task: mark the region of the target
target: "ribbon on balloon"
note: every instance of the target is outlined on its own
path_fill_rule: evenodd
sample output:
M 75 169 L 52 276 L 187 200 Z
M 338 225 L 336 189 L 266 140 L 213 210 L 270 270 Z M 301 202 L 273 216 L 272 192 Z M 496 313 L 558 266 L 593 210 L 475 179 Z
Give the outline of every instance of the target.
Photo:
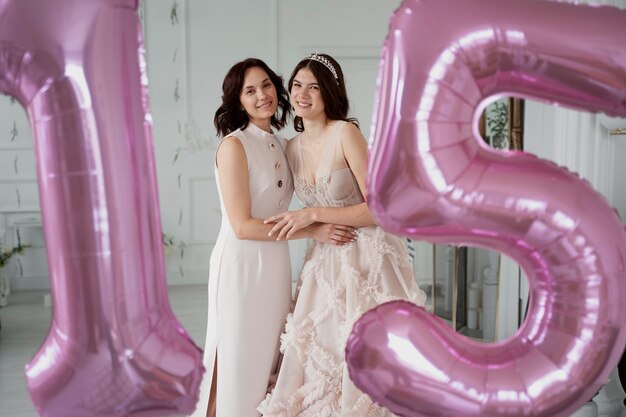
M 53 301 L 53 318 L 46 340 L 26 368 L 28 388 L 39 415 L 52 417 L 159 416 L 192 412 L 195 406 L 202 375 L 202 354 L 173 315 L 167 296 L 146 75 L 137 0 L 1 0 L 0 5 L 0 92 L 15 97 L 27 110 L 34 135 L 39 191 Z
M 455 333 L 443 321 L 406 302 L 387 303 L 366 313 L 355 325 L 345 350 L 351 380 L 372 398 L 399 416 L 568 416 L 592 397 L 604 384 L 626 346 L 626 233 L 614 210 L 584 179 L 553 163 L 522 152 L 502 152 L 489 149 L 477 135 L 477 119 L 489 99 L 507 95 L 536 99 L 584 110 L 626 117 L 626 13 L 615 8 L 532 0 L 405 0 L 393 15 L 380 66 L 368 177 L 369 190 L 368 203 L 378 223 L 391 232 L 437 243 L 472 245 L 497 250 L 516 260 L 528 276 L 531 289 L 530 307 L 525 321 L 514 337 L 497 343 L 480 344 Z

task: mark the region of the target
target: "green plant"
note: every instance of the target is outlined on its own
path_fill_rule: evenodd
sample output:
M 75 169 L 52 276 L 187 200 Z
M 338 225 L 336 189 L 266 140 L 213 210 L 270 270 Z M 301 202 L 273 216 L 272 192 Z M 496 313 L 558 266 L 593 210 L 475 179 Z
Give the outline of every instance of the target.
M 19 254 L 23 254 L 26 248 L 31 246 L 27 244 L 25 245 L 20 242 L 19 241 L 18 245 L 12 248 L 5 248 L 0 246 L 0 268 L 4 267 L 14 255 Z
M 183 241 L 177 243 L 174 237 L 171 236 L 164 233 L 162 233 L 162 241 L 164 248 L 164 252 L 165 256 L 169 256 L 175 251 L 179 251 L 181 259 L 184 257 L 184 252 L 187 246 Z
M 509 111 L 507 103 L 501 102 L 495 102 L 487 114 L 487 125 L 490 131 L 492 140 L 492 145 L 497 148 L 502 148 L 508 138 Z

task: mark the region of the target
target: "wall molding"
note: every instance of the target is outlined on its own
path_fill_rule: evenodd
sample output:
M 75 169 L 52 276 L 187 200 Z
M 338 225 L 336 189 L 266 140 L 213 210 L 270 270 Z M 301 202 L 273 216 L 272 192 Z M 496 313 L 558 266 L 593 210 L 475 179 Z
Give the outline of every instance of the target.
M 178 273 L 167 273 L 167 285 L 171 286 L 192 285 L 203 284 L 207 285 L 209 273 L 208 268 L 206 271 L 195 273 L 188 273 L 183 276 Z
M 34 150 L 33 146 L 16 146 L 4 145 L 0 145 L 0 152 L 18 152 L 22 151 L 29 152 L 34 152 Z
M 197 213 L 196 210 L 199 196 L 198 198 L 196 187 L 202 187 L 198 190 L 204 190 L 204 194 L 208 193 L 208 189 L 215 180 L 209 176 L 193 176 L 188 178 L 189 208 L 188 206 L 189 220 L 189 229 L 188 233 L 189 239 L 188 245 L 215 245 L 215 239 L 211 239 L 210 236 L 197 236 L 198 228 L 193 226 L 197 223 L 198 216 L 217 215 L 222 215 L 219 207 L 206 206 L 206 212 L 202 213 Z M 198 184 L 204 184 L 201 186 Z
M 0 178 L 0 185 L 11 185 L 32 184 L 37 184 L 38 186 L 38 182 L 37 178 L 31 177 L 28 177 L 24 178 Z
M 47 290 L 51 289 L 49 275 L 43 275 L 41 276 L 28 276 L 12 277 L 10 278 L 11 286 L 12 291 L 39 290 L 43 289 Z

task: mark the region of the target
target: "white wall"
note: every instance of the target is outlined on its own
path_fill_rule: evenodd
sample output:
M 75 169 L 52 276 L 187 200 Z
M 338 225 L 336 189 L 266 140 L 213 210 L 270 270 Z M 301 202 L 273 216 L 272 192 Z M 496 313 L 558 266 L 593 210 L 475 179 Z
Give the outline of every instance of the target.
M 155 141 L 163 228 L 165 232 L 185 241 L 189 247 L 182 262 L 174 255 L 168 259 L 170 282 L 205 282 L 208 275 L 208 257 L 219 229 L 219 206 L 212 169 L 212 160 L 216 139 L 212 121 L 214 112 L 220 102 L 222 80 L 228 69 L 237 61 L 250 56 L 260 57 L 288 80 L 291 70 L 303 55 L 313 51 L 324 51 L 336 57 L 344 69 L 355 116 L 360 119 L 364 133 L 369 136 L 380 50 L 387 32 L 389 18 L 399 1 L 357 0 L 321 0 L 317 1 L 287 0 L 226 1 L 180 0 L 176 2 L 147 1 L 144 6 L 152 112 L 155 120 Z M 292 244 L 294 276 L 298 273 L 305 243 L 296 241 Z M 172 7 L 175 3 L 179 23 L 172 23 Z M 281 133 L 290 137 L 294 131 L 290 128 Z M 177 80 L 179 100 L 174 99 Z
M 208 277 L 208 258 L 219 230 L 220 216 L 212 165 L 216 137 L 212 122 L 214 112 L 220 102 L 222 80 L 227 70 L 237 61 L 250 56 L 260 57 L 287 79 L 291 70 L 303 55 L 313 51 L 324 51 L 336 57 L 344 69 L 355 116 L 361 121 L 362 129 L 368 137 L 373 106 L 380 49 L 386 36 L 390 15 L 401 1 L 359 0 L 150 0 L 142 4 L 152 114 L 154 122 L 154 137 L 163 231 L 186 245 L 183 259 L 177 251 L 167 257 L 169 283 L 205 283 Z M 0 96 L 0 207 L 7 204 L 38 204 L 34 157 L 28 124 L 24 113 L 18 104 L 11 105 L 8 98 Z M 16 289 L 49 286 L 45 276 L 23 276 L 13 282 Z M 298 271 L 303 253 L 303 242 L 293 243 L 294 276 Z M 36 255 L 34 249 L 28 252 L 25 262 L 45 264 L 42 247 Z M 19 134 L 14 139 L 11 132 L 15 123 Z M 283 134 L 290 137 L 293 129 L 286 129 Z

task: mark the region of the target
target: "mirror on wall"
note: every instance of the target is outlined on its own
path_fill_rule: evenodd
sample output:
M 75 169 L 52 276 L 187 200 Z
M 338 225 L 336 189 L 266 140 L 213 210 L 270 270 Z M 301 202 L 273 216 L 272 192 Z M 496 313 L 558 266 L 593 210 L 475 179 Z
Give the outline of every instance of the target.
M 497 100 L 487 105 L 480 118 L 479 123 L 479 131 L 484 141 L 492 147 L 496 149 L 511 150 L 524 150 L 523 142 L 524 108 L 524 99 L 511 97 Z

